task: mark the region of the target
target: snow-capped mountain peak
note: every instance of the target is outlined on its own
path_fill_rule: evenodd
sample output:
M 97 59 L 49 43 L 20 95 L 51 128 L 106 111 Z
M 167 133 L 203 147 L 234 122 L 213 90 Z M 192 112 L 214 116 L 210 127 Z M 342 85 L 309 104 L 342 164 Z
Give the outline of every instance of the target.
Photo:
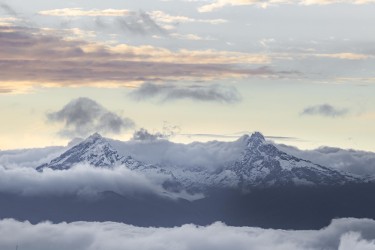
M 265 137 L 259 132 L 254 132 L 249 138 L 248 136 L 247 143 L 247 148 L 257 148 L 262 145 L 266 143 Z
M 68 150 L 60 156 L 56 158 L 49 163 L 41 166 L 36 169 L 40 170 L 46 167 L 56 170 L 60 170 L 67 169 L 78 163 L 87 163 L 94 166 L 99 167 L 110 167 L 119 163 L 123 157 L 120 156 L 116 150 L 112 147 L 108 141 L 99 134 L 95 133 L 77 145 Z
M 92 135 L 77 145 L 73 147 L 54 160 L 37 168 L 39 171 L 47 167 L 56 170 L 60 170 L 67 169 L 79 163 L 87 163 L 95 167 L 111 167 L 122 165 L 133 171 L 136 171 L 145 175 L 155 176 L 155 174 L 161 174 L 189 190 L 203 190 L 207 188 L 223 187 L 242 188 L 293 185 L 341 185 L 347 183 L 357 182 L 362 180 L 351 175 L 318 165 L 308 161 L 289 155 L 275 147 L 272 143 L 267 142 L 261 133 L 256 132 L 249 136 L 247 135 L 240 138 L 244 141 L 242 154 L 237 159 L 227 163 L 223 166 L 214 170 L 208 168 L 204 166 L 188 167 L 185 168 L 182 161 L 180 166 L 168 167 L 162 165 L 162 163 L 153 164 L 148 164 L 138 161 L 127 155 L 121 155 L 111 146 L 110 141 L 96 133 Z

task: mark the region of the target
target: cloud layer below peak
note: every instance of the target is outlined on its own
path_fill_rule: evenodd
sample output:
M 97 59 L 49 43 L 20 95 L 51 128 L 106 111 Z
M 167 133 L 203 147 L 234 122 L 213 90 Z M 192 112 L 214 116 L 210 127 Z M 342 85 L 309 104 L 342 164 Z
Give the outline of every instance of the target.
M 86 250 L 100 249 L 113 250 L 140 249 L 138 250 L 155 249 L 165 250 L 186 249 L 225 250 L 229 249 L 248 250 L 256 249 L 261 250 L 271 249 L 278 250 L 299 250 L 303 249 L 314 250 L 326 249 L 331 250 L 361 250 L 374 249 L 375 227 L 375 221 L 368 219 L 354 219 L 349 218 L 335 220 L 326 228 L 320 230 L 300 231 L 290 231 L 244 227 L 232 227 L 219 223 L 204 227 L 189 225 L 172 228 L 141 228 L 119 223 L 80 222 L 53 224 L 46 222 L 35 225 L 25 222 L 20 222 L 10 219 L 0 221 L 0 249 L 26 248 L 30 250 L 49 250 L 52 244 L 55 250 L 65 249 Z

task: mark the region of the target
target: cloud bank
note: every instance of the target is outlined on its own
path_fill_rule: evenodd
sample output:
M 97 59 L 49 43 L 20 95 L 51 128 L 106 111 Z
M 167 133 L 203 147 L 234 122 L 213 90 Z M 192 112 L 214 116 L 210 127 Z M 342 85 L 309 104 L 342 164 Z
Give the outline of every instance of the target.
M 317 149 L 311 150 L 301 150 L 295 147 L 284 145 L 279 145 L 275 144 L 279 149 L 287 153 L 303 159 L 305 159 L 321 165 L 348 172 L 360 175 L 375 175 L 375 153 L 371 152 L 362 151 L 356 150 L 347 150 L 338 148 L 328 147 L 321 147 Z
M 66 137 L 73 138 L 80 136 L 86 137 L 91 134 L 96 132 L 118 134 L 124 130 L 129 129 L 134 127 L 134 123 L 131 119 L 122 117 L 115 113 L 108 110 L 93 100 L 81 97 L 82 98 L 75 99 L 66 104 L 61 110 L 47 114 L 47 119 L 52 122 L 56 122 L 63 123 L 64 127 L 59 133 L 61 135 Z
M 232 142 L 227 142 L 213 141 L 205 143 L 199 142 L 194 142 L 189 144 L 175 143 L 165 140 L 142 140 L 144 141 L 135 140 L 123 142 L 120 141 L 110 140 L 111 145 L 122 155 L 130 155 L 140 161 L 152 164 L 161 164 L 165 168 L 179 166 L 179 167 L 194 168 L 198 167 L 207 168 L 213 170 L 222 167 L 239 159 L 246 143 L 247 136 L 244 136 L 237 140 Z
M 347 109 L 343 109 L 337 108 L 329 104 L 323 104 L 319 105 L 307 107 L 301 112 L 301 115 L 318 115 L 326 117 L 331 117 L 333 118 L 342 116 L 346 115 L 349 111 Z
M 8 169 L 17 168 L 34 168 L 47 162 L 49 162 L 53 159 L 57 157 L 67 150 L 67 147 L 48 147 L 44 148 L 26 149 L 12 150 L 0 151 L 0 166 Z
M 201 85 L 181 86 L 170 84 L 165 84 L 161 85 L 159 84 L 145 83 L 135 90 L 130 93 L 130 95 L 137 100 L 141 100 L 153 98 L 158 98 L 161 102 L 165 102 L 170 101 L 181 99 L 187 99 L 206 102 L 232 103 L 236 103 L 240 101 L 241 97 L 239 93 L 235 87 L 232 87 L 220 85 Z
M 161 195 L 166 192 L 161 186 L 166 177 L 164 176 L 150 176 L 146 177 L 133 171 L 121 166 L 112 169 L 102 168 L 95 168 L 88 165 L 82 164 L 74 167 L 68 170 L 58 171 L 47 169 L 40 173 L 31 168 L 22 168 L 6 169 L 0 166 L 0 192 L 18 194 L 16 195 L 37 196 L 51 195 L 56 196 L 66 195 L 95 196 L 106 191 L 112 191 L 125 196 L 147 193 Z
M 164 250 L 188 249 L 201 250 L 225 250 L 229 249 L 246 250 L 323 250 L 369 250 L 375 248 L 375 221 L 368 219 L 335 219 L 328 227 L 320 230 L 298 231 L 290 231 L 243 227 L 232 227 L 217 223 L 205 227 L 190 225 L 172 228 L 141 228 L 119 223 L 105 222 L 80 222 L 53 224 L 46 222 L 35 225 L 25 222 L 20 222 L 10 219 L 0 221 L 0 249 L 15 249 L 18 245 L 18 249 L 39 250 L 50 250 L 52 245 L 54 250 L 64 250 L 68 249 L 83 250 L 92 250 L 96 249 L 117 250 L 137 249 L 142 250 L 157 249 Z

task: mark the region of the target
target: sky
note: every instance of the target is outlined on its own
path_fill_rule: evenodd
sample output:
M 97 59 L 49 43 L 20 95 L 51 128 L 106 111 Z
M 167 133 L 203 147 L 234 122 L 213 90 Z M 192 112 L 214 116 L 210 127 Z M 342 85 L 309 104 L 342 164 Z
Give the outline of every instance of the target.
M 36 0 L 31 2 L 17 0 L 0 1 L 0 150 L 65 145 L 73 139 L 97 132 L 115 139 L 128 140 L 143 128 L 153 134 L 178 142 L 217 140 L 233 140 L 243 134 L 258 130 L 276 141 L 306 149 L 323 145 L 374 151 L 375 123 L 375 48 L 374 44 L 375 5 L 373 0 L 350 1 L 346 0 L 163 0 L 118 1 L 81 0 L 59 1 Z

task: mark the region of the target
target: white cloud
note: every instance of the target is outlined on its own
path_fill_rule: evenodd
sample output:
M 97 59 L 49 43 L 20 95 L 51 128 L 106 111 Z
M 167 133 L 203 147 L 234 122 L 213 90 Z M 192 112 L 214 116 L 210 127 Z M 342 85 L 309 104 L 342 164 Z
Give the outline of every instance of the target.
M 0 249 L 15 249 L 18 245 L 18 249 L 39 250 L 52 250 L 51 246 L 56 250 L 72 249 L 77 250 L 92 250 L 96 249 L 115 250 L 137 249 L 142 250 L 187 250 L 191 249 L 198 250 L 226 250 L 230 249 L 243 250 L 323 250 L 363 250 L 374 249 L 375 227 L 375 221 L 368 219 L 335 219 L 328 227 L 320 230 L 298 231 L 291 231 L 243 227 L 232 227 L 219 223 L 204 227 L 189 225 L 172 228 L 143 228 L 119 223 L 105 222 L 80 222 L 53 224 L 46 222 L 35 225 L 25 222 L 20 222 L 10 219 L 0 221 Z

